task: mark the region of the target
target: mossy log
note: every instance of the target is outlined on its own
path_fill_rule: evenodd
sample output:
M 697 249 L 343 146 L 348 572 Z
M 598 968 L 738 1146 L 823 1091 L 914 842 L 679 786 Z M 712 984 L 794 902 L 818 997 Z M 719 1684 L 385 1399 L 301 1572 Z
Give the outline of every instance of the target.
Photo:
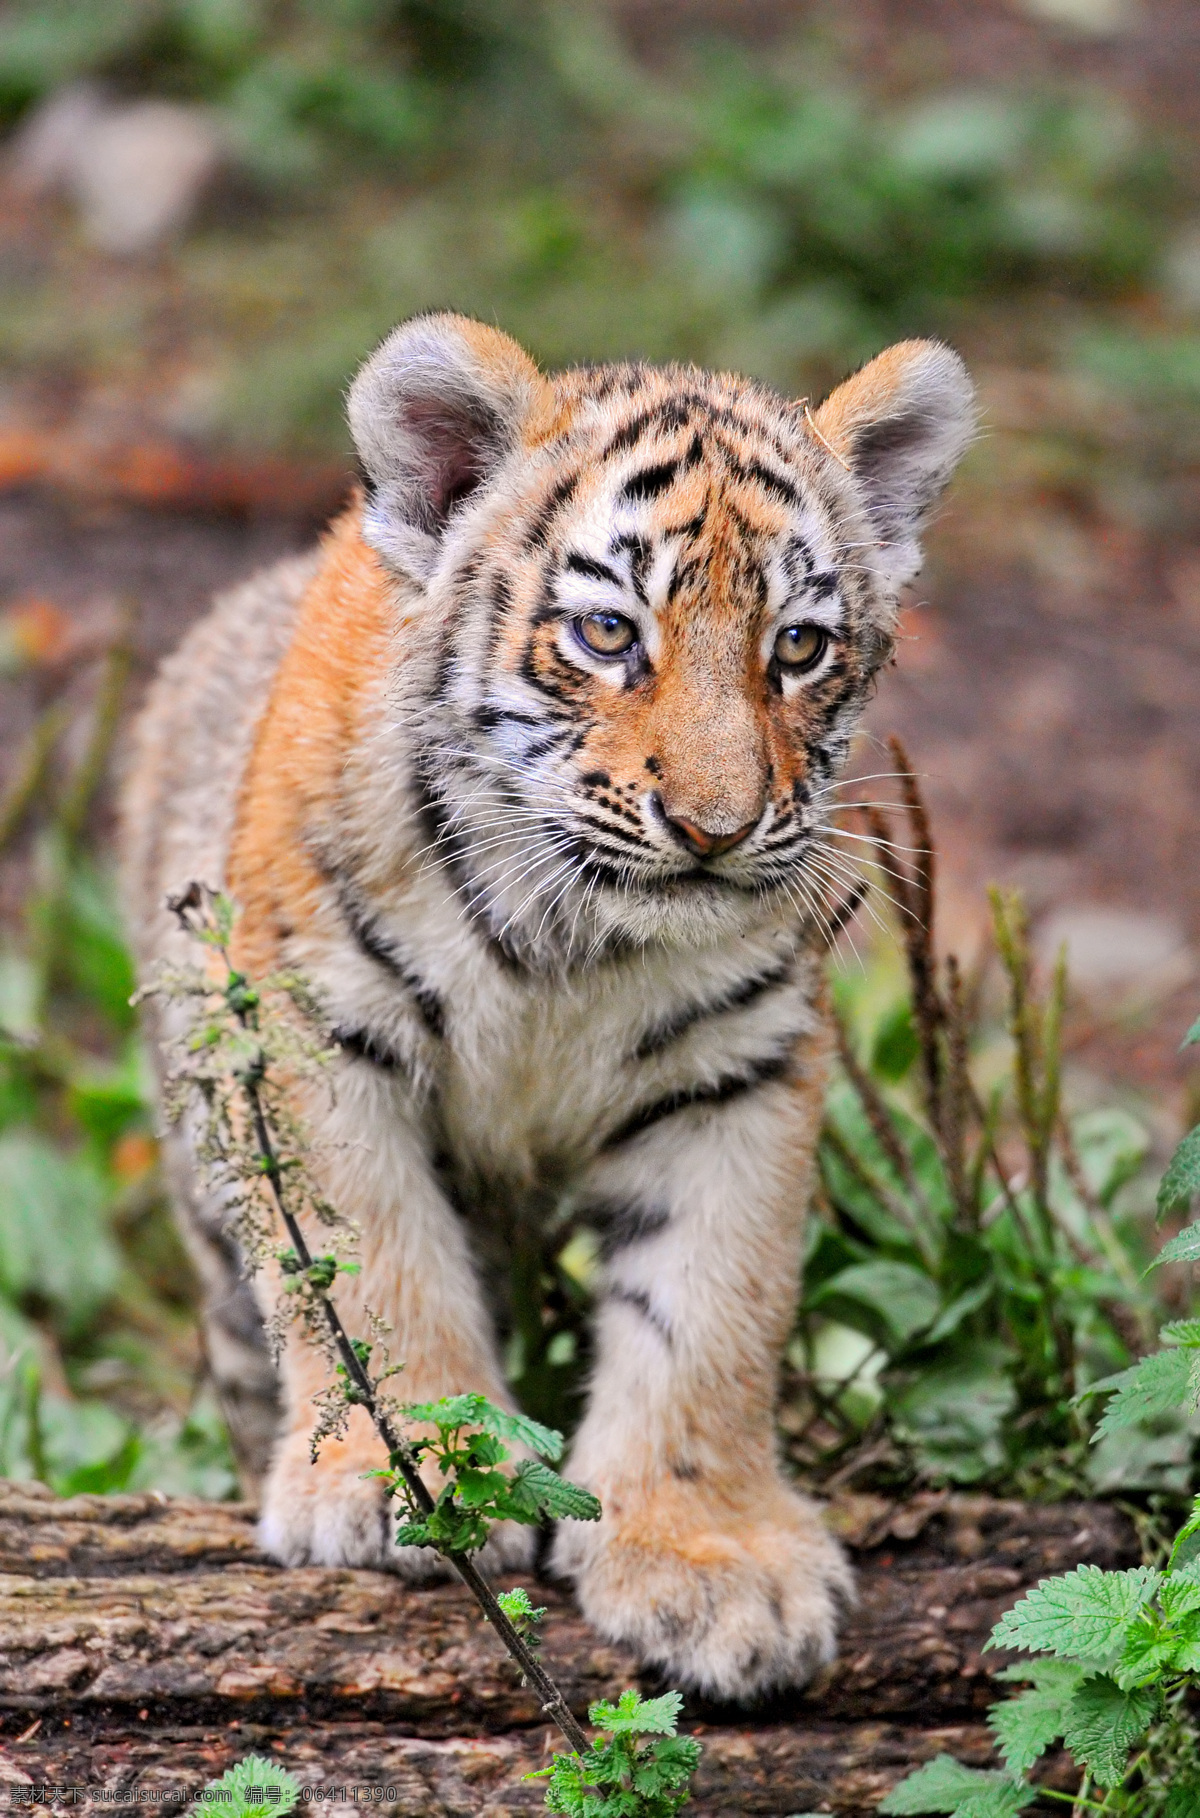
M 464 1591 L 453 1582 L 412 1588 L 381 1572 L 328 1568 L 278 1569 L 257 1552 L 251 1508 L 145 1495 L 56 1499 L 36 1484 L 0 1484 L 0 1775 L 13 1805 L 38 1796 L 65 1809 L 93 1788 L 90 1804 L 171 1804 L 253 1749 L 297 1773 L 312 1804 L 350 1796 L 407 1818 L 496 1818 L 542 1810 L 540 1784 L 522 1780 L 558 1743 Z M 705 1745 L 692 1808 L 699 1818 L 826 1812 L 864 1818 L 911 1767 L 943 1750 L 982 1766 L 993 1758 L 984 1719 L 998 1658 L 981 1651 L 992 1623 L 1031 1583 L 1085 1561 L 1111 1568 L 1137 1562 L 1136 1534 L 1125 1516 L 1103 1504 L 1037 1505 L 936 1492 L 898 1503 L 859 1495 L 838 1500 L 829 1513 L 855 1557 L 860 1601 L 845 1623 L 839 1659 L 812 1688 L 751 1712 L 689 1704 L 686 1725 Z M 638 1678 L 629 1656 L 593 1635 L 561 1590 L 539 1583 L 536 1600 L 548 1605 L 544 1658 L 578 1710 Z

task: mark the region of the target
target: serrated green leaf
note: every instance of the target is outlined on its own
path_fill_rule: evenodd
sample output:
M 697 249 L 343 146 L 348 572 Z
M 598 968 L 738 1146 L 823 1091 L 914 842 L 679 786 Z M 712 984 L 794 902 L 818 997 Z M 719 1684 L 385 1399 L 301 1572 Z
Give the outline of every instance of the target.
M 1183 1262 L 1192 1262 L 1200 1259 L 1200 1224 L 1194 1224 L 1187 1227 L 1173 1239 L 1164 1244 L 1146 1272 L 1164 1263 Z
M 207 1784 L 199 1802 L 200 1812 L 218 1811 L 230 1818 L 278 1818 L 295 1806 L 301 1791 L 300 1781 L 275 1761 L 256 1755 L 250 1755 Z
M 551 1519 L 600 1520 L 603 1506 L 591 1492 L 563 1478 L 540 1461 L 526 1460 L 519 1465 L 513 1479 L 514 1492 L 518 1485 L 533 1498 L 540 1512 Z
M 1046 1652 L 1088 1663 L 1101 1663 L 1123 1647 L 1130 1624 L 1155 1594 L 1162 1574 L 1147 1566 L 1112 1573 L 1091 1565 L 1084 1565 L 1063 1576 L 1042 1581 L 999 1620 L 985 1646 L 1029 1652 Z
M 1190 1348 L 1167 1348 L 1149 1355 L 1130 1368 L 1093 1386 L 1095 1392 L 1114 1391 L 1093 1436 L 1093 1444 L 1105 1434 L 1171 1413 L 1179 1409 L 1193 1410 L 1200 1405 L 1200 1356 Z
M 1186 1135 L 1175 1151 L 1162 1178 L 1157 1195 L 1157 1207 L 1160 1216 L 1187 1209 L 1194 1195 L 1200 1192 L 1200 1125 Z
M 951 1757 L 942 1754 L 919 1769 L 896 1787 L 878 1806 L 878 1811 L 893 1818 L 907 1818 L 911 1815 L 929 1813 L 953 1814 L 953 1818 L 1013 1818 L 1037 1797 L 1037 1789 L 1016 1784 L 1005 1774 L 964 1767 Z
M 622 1692 L 616 1705 L 601 1700 L 589 1707 L 589 1720 L 595 1727 L 609 1733 L 649 1734 L 674 1737 L 683 1703 L 682 1694 L 670 1692 L 653 1699 L 642 1699 L 635 1689 L 627 1689 Z
M 1200 1609 L 1200 1571 L 1195 1566 L 1178 1570 L 1169 1570 L 1159 1587 L 1158 1600 L 1165 1616 L 1173 1623 L 1178 1623 L 1184 1617 Z
M 465 1428 L 477 1428 L 498 1438 L 525 1445 L 539 1456 L 553 1460 L 562 1456 L 563 1439 L 561 1434 L 522 1414 L 502 1409 L 480 1393 L 465 1393 L 429 1402 L 407 1405 L 401 1410 L 405 1419 L 416 1424 L 431 1424 L 446 1432 L 453 1432 Z
M 1024 1775 L 1050 1744 L 1063 1733 L 1071 1700 L 1087 1675 L 1087 1669 L 1073 1662 L 1050 1660 L 1036 1663 L 1036 1667 L 1014 1669 L 1007 1677 L 1036 1671 L 1036 1685 L 1014 1698 L 992 1707 L 988 1715 L 988 1724 L 997 1738 L 1001 1756 L 1010 1774 L 1016 1777 Z
M 1089 1769 L 1097 1783 L 1109 1789 L 1120 1785 L 1125 1777 L 1130 1748 L 1156 1718 L 1160 1707 L 1160 1694 L 1152 1687 L 1123 1690 L 1104 1674 L 1085 1680 L 1073 1697 L 1063 1734 L 1066 1746 L 1079 1764 Z
M 1196 1022 L 1191 1026 L 1185 1035 L 1181 1044 L 1181 1049 L 1189 1045 L 1200 1043 L 1200 1017 Z
M 1161 1328 L 1159 1335 L 1162 1345 L 1200 1348 L 1200 1319 L 1185 1319 L 1171 1322 Z
M 1175 1537 L 1169 1563 L 1169 1570 L 1176 1571 L 1191 1563 L 1200 1552 L 1200 1494 L 1194 1500 L 1188 1519 Z

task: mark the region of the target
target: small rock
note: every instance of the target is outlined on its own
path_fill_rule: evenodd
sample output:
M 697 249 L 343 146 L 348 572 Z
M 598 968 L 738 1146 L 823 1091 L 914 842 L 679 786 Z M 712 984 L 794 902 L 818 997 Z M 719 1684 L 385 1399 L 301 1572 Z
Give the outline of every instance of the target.
M 100 250 L 120 257 L 151 251 L 184 229 L 224 156 L 225 146 L 217 120 L 204 108 L 153 99 L 117 104 L 91 85 L 73 85 L 44 101 L 22 126 L 13 145 L 11 170 L 15 188 L 29 196 L 64 193 L 78 206 L 84 235 Z

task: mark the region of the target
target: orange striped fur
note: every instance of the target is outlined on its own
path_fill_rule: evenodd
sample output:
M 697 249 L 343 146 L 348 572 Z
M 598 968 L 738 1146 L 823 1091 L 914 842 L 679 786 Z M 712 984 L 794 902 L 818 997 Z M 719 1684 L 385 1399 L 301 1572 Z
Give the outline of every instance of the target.
M 568 1201 L 599 1245 L 593 1389 L 569 1468 L 604 1500 L 601 1524 L 563 1523 L 554 1552 L 592 1622 L 683 1682 L 729 1697 L 802 1681 L 830 1653 L 848 1578 L 838 1549 L 780 1471 L 771 1422 L 778 1362 L 794 1313 L 808 1188 L 829 1046 L 821 962 L 830 922 L 856 878 L 829 825 L 839 774 L 866 691 L 891 650 L 898 595 L 919 564 L 918 529 L 972 433 L 971 391 L 957 356 L 930 342 L 903 343 L 850 379 L 815 413 L 736 375 L 625 364 L 546 376 L 497 330 L 434 315 L 401 326 L 368 361 L 349 395 L 364 488 L 316 553 L 227 597 L 166 668 L 145 715 L 126 799 L 126 879 L 142 964 L 177 951 L 161 897 L 195 870 L 238 900 L 237 958 L 256 974 L 285 963 L 309 976 L 341 1051 L 332 1102 L 305 1102 L 328 1195 L 361 1228 L 363 1270 L 346 1302 L 352 1324 L 370 1307 L 391 1322 L 413 1399 L 475 1387 L 504 1399 L 505 1260 L 519 1232 Z M 175 1196 L 206 1286 L 211 1354 L 248 1478 L 264 1473 L 263 1542 L 283 1560 L 381 1564 L 416 1575 L 437 1563 L 393 1544 L 369 1470 L 376 1448 L 366 1419 L 308 1463 L 318 1362 L 292 1345 L 283 1356 L 277 1435 L 267 1460 L 272 1388 L 254 1354 L 256 1314 L 221 1230 L 220 1193 L 197 1175 L 182 1131 L 169 1146 Z M 497 1532 L 492 1565 L 528 1562 L 529 1534 Z

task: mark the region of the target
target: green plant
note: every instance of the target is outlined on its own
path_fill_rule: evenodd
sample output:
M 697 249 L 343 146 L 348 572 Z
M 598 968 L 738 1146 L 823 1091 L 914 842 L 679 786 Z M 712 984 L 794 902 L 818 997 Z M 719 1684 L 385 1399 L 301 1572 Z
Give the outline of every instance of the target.
M 261 1756 L 249 1755 L 204 1787 L 198 1802 L 202 1810 L 213 1808 L 228 1818 L 280 1818 L 295 1807 L 301 1793 L 301 1783 L 275 1761 Z
M 267 1329 L 276 1346 L 292 1320 L 329 1361 L 332 1377 L 320 1396 L 312 1440 L 314 1462 L 324 1439 L 344 1433 L 352 1407 L 366 1411 L 386 1452 L 387 1468 L 374 1472 L 401 1507 L 396 1544 L 432 1547 L 454 1568 L 571 1748 L 550 1770 L 565 1776 L 585 1804 L 553 1805 L 554 1781 L 548 1793 L 549 1810 L 600 1812 L 583 1789 L 602 1773 L 624 1801 L 602 1809 L 656 1818 L 682 1805 L 700 1746 L 679 1739 L 643 1746 L 630 1739 L 647 1730 L 672 1739 L 680 1702 L 677 1695 L 645 1705 L 630 1691 L 618 1707 L 599 1706 L 615 1736 L 608 1747 L 590 1746 L 564 1695 L 536 1657 L 536 1629 L 541 1616 L 522 1589 L 498 1598 L 473 1562 L 497 1520 L 536 1524 L 544 1518 L 599 1520 L 601 1505 L 588 1491 L 559 1477 L 543 1460 L 562 1456 L 562 1436 L 526 1416 L 501 1409 L 479 1393 L 464 1393 L 425 1403 L 397 1405 L 383 1386 L 404 1367 L 387 1362 L 385 1323 L 370 1314 L 371 1340 L 348 1334 L 331 1295 L 354 1235 L 322 1194 L 309 1166 L 306 1133 L 292 1113 L 280 1078 L 315 1077 L 332 1053 L 319 1038 L 319 1010 L 302 979 L 286 973 L 251 981 L 229 957 L 236 913 L 231 900 L 195 884 L 169 903 L 181 926 L 207 953 L 205 968 L 164 966 L 143 994 L 193 1006 L 186 1033 L 176 1039 L 167 1097 L 169 1113 L 199 1110 L 198 1158 L 222 1184 L 228 1207 L 228 1227 L 251 1271 L 273 1257 L 288 1287 Z M 314 1258 L 300 1219 L 316 1219 L 335 1247 Z M 422 1460 L 433 1461 L 445 1480 L 436 1500 L 420 1475 Z M 513 1443 L 535 1454 L 507 1470 Z M 383 1362 L 372 1375 L 372 1353 L 379 1349 Z
M 1037 991 L 1024 912 L 1016 899 L 992 893 L 993 929 L 1008 1041 L 990 1031 L 984 966 L 967 976 L 952 955 L 941 961 L 934 940 L 934 847 L 926 813 L 903 747 L 893 745 L 905 805 L 898 829 L 877 806 L 866 810 L 869 861 L 893 898 L 906 968 L 906 989 L 873 1006 L 871 978 L 844 974 L 837 987 L 839 1061 L 819 1150 L 820 1176 L 784 1414 L 794 1456 L 805 1469 L 844 1480 L 858 1473 L 1059 1492 L 1082 1481 L 1088 1465 L 1088 1432 L 1076 1395 L 1127 1361 L 1130 1328 L 1152 1332 L 1153 1297 L 1138 1280 L 1140 1225 L 1119 1215 L 1121 1191 L 1142 1166 L 1147 1139 L 1125 1112 L 1069 1117 L 1062 1102 L 1060 1042 L 1067 981 L 1061 959 L 1043 996 Z M 846 863 L 832 852 L 828 876 L 845 879 Z M 1102 1453 L 1106 1469 L 1116 1469 L 1111 1445 Z
M 1040 1583 L 1003 1616 L 986 1645 L 1049 1658 L 1009 1667 L 997 1676 L 1009 1682 L 1032 1682 L 1030 1689 L 993 1708 L 989 1718 L 1006 1770 L 969 1770 L 943 1755 L 901 1783 L 879 1808 L 890 1815 L 945 1811 L 957 1818 L 1007 1818 L 1041 1799 L 1062 1799 L 1078 1811 L 1108 1812 L 1119 1818 L 1191 1818 L 1200 1807 L 1200 1735 L 1194 1717 L 1194 1696 L 1200 1689 L 1200 1495 L 1161 1569 L 1148 1565 L 1124 1571 L 1104 1571 L 1091 1565 Z M 1111 1392 L 1112 1398 L 1094 1437 L 1130 1426 L 1181 1401 L 1193 1411 L 1200 1405 L 1200 1321 L 1188 1320 L 1163 1329 L 1166 1346 L 1127 1370 L 1090 1386 L 1089 1393 Z M 1163 1213 L 1189 1206 L 1200 1189 L 1200 1126 L 1183 1138 L 1164 1175 L 1158 1202 Z M 1061 1738 L 1084 1778 L 1075 1796 L 1032 1782 L 1028 1775 L 1049 1747 Z M 1200 1255 L 1200 1224 L 1193 1224 L 1165 1247 L 1157 1260 L 1193 1260 Z M 1185 1042 L 1200 1040 L 1198 1023 Z
M 971 332 L 1013 300 L 1034 302 L 1024 325 L 1041 359 L 1060 360 L 1058 324 L 1087 303 L 1106 320 L 1128 306 L 1134 360 L 1150 346 L 1145 293 L 1158 290 L 1176 224 L 1190 212 L 1164 134 L 1131 118 L 1117 100 L 1048 79 L 1036 89 L 1005 82 L 913 93 L 907 80 L 872 94 L 815 30 L 764 55 L 708 35 L 665 62 L 638 59 L 605 6 L 445 0 L 356 0 L 352 6 L 249 0 L 12 0 L 0 22 L 0 119 L 10 122 L 65 83 L 89 78 L 123 92 L 202 102 L 217 115 L 252 199 L 248 210 L 214 207 L 170 259 L 162 332 L 187 341 L 200 381 L 188 398 L 209 433 L 342 451 L 340 397 L 356 359 L 400 314 L 447 303 L 500 319 L 549 362 L 636 353 L 739 366 L 779 384 L 807 390 L 902 332 Z M 24 368 L 146 371 L 145 313 L 132 335 L 67 262 L 14 277 L 0 329 L 9 361 Z
M 589 1720 L 607 1739 L 592 1744 L 583 1755 L 557 1756 L 552 1766 L 529 1778 L 547 1778 L 546 1809 L 565 1818 L 668 1818 L 689 1802 L 688 1783 L 699 1762 L 700 1744 L 676 1733 L 682 1698 L 673 1692 L 646 1701 L 634 1690 L 626 1690 L 616 1705 L 602 1701 L 589 1707 Z
M 0 1475 L 40 1478 L 60 1494 L 145 1488 L 226 1498 L 237 1489 L 225 1428 L 204 1381 L 194 1337 L 192 1277 L 160 1186 L 150 1068 L 128 1002 L 135 981 L 108 875 L 87 850 L 84 829 L 105 769 L 130 658 L 124 633 L 100 665 L 94 704 L 76 762 L 63 763 L 64 708 L 52 698 L 33 730 L 0 814 L 0 851 L 31 829 L 24 927 L 0 932 Z

